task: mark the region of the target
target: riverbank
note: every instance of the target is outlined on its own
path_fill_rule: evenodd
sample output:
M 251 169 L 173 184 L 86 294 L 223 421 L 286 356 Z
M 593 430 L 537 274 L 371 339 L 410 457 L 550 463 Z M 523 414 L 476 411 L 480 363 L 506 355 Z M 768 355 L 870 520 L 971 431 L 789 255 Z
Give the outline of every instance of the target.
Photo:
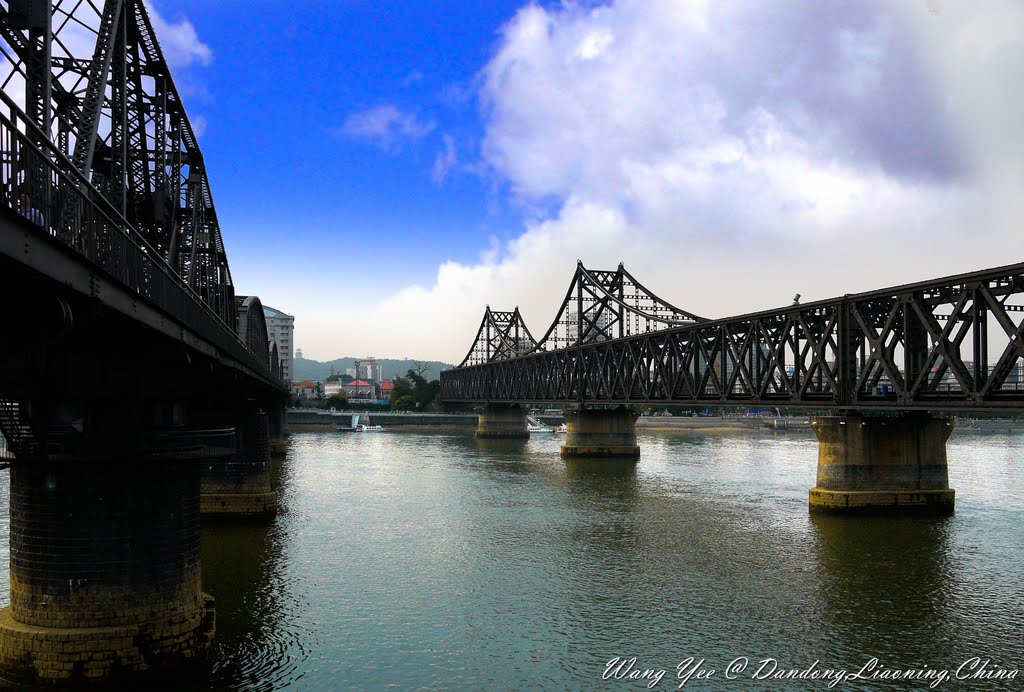
M 461 414 L 457 413 L 380 412 L 368 413 L 356 411 L 337 412 L 307 409 L 289 409 L 287 413 L 287 424 L 290 432 L 316 432 L 333 431 L 340 427 L 350 427 L 352 417 L 356 412 L 363 416 L 368 415 L 372 423 L 389 429 L 418 430 L 471 430 L 476 428 L 478 416 L 474 413 Z
M 316 432 L 333 431 L 339 427 L 349 427 L 353 413 L 368 415 L 372 423 L 390 429 L 416 431 L 437 429 L 444 430 L 474 430 L 477 424 L 477 413 L 372 412 L 368 414 L 351 411 L 336 412 L 310 409 L 294 409 L 287 412 L 288 427 L 291 432 Z M 807 417 L 760 418 L 756 417 L 666 417 L 642 416 L 637 421 L 637 430 L 674 430 L 706 434 L 713 433 L 737 433 L 770 430 L 809 430 Z M 544 424 L 555 427 L 565 422 L 561 415 L 542 415 L 537 417 Z
M 477 423 L 477 413 L 374 412 L 367 414 L 355 411 L 336 412 L 312 409 L 292 409 L 287 412 L 288 427 L 291 432 L 324 432 L 350 426 L 352 414 L 368 415 L 373 423 L 395 431 L 462 431 L 475 430 Z M 637 431 L 673 431 L 702 434 L 732 434 L 770 431 L 811 433 L 808 416 L 757 417 L 753 416 L 641 416 L 636 423 Z M 1024 433 L 1024 420 L 959 418 L 954 429 L 960 434 L 1013 433 Z M 562 424 L 565 420 L 559 415 L 539 415 L 538 419 L 545 424 L 554 427 Z

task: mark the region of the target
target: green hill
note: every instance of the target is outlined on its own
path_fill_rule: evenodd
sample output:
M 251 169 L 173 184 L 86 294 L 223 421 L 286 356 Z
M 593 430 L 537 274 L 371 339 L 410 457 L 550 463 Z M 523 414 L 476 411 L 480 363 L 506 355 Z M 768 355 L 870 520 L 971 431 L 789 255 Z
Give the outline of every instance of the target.
M 294 369 L 293 380 L 326 380 L 332 373 L 339 374 L 344 374 L 346 369 L 355 368 L 355 357 L 346 357 L 324 362 L 315 360 L 297 357 L 294 362 Z M 403 375 L 410 369 L 422 365 L 427 368 L 423 376 L 429 380 L 438 379 L 441 370 L 451 368 L 455 365 L 436 361 L 421 361 L 406 359 L 401 360 L 378 358 L 377 363 L 381 365 L 383 378 L 388 379 Z

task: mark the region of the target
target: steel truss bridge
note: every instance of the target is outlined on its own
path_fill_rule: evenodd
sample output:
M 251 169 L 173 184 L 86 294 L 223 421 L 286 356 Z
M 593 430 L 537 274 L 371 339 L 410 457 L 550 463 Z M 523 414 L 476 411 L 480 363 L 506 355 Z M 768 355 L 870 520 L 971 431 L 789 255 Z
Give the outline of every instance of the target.
M 705 319 L 671 306 L 641 285 L 621 264 L 615 271 L 591 271 L 579 263 L 555 320 L 542 338 L 534 339 L 518 310 L 500 313 L 487 307 L 473 346 L 459 367 L 441 373 L 441 399 L 451 402 L 618 404 L 799 407 L 818 409 L 935 410 L 1024 409 L 1024 333 L 1024 263 L 722 319 Z
M 285 401 L 275 344 L 269 344 L 258 299 L 236 296 L 203 154 L 142 0 L 1 0 L 0 13 L 0 288 L 7 299 L 6 319 L 13 332 L 0 349 L 0 428 L 20 458 L 46 446 L 47 430 L 72 425 L 83 438 L 82 421 L 96 421 L 100 409 L 124 398 L 126 390 L 154 408 L 188 405 L 195 411 L 229 405 L 219 387 L 232 388 L 230 407 L 242 400 Z M 156 415 L 120 412 L 129 418 Z

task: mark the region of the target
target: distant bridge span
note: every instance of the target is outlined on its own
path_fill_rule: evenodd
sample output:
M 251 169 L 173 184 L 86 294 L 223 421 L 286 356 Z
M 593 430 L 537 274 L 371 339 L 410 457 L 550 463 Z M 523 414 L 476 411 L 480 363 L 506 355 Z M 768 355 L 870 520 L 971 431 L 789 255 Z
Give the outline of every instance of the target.
M 1021 378 L 1024 349 L 1024 264 L 1017 264 L 712 321 L 678 309 L 648 291 L 621 266 L 615 271 L 592 271 L 579 264 L 553 324 L 541 339 L 535 341 L 518 311 L 496 312 L 487 308 L 476 338 L 461 366 L 441 373 L 441 398 L 447 402 L 605 404 L 802 407 L 811 409 L 938 410 L 1024 410 L 1024 383 Z

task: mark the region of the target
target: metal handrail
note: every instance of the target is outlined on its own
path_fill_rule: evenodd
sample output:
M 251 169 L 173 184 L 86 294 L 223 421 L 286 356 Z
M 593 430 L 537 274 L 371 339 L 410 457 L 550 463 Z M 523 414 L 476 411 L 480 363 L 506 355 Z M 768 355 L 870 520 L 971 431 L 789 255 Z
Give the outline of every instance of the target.
M 17 212 L 15 200 L 21 192 L 38 193 L 29 179 L 20 184 L 17 179 L 19 171 L 29 178 L 29 170 L 43 166 L 48 173 L 42 189 L 45 213 L 39 211 L 44 229 L 55 239 L 86 257 L 112 277 L 234 355 L 272 376 L 270 364 L 262 360 L 200 295 L 182 281 L 180 276 L 145 238 L 50 141 L 46 133 L 27 117 L 6 93 L 0 92 L 0 98 L 11 114 L 0 112 L 0 139 L 10 139 L 6 144 L 18 146 L 0 146 L 0 150 L 11 158 L 0 160 L 0 172 L 8 174 L 3 182 L 9 208 Z M 190 320 L 187 300 L 198 307 L 206 321 Z M 164 286 L 157 285 L 156 277 L 148 275 L 150 268 L 163 277 Z M 172 291 L 179 292 L 182 298 L 178 305 L 173 305 Z M 218 329 L 212 331 L 207 325 L 211 318 Z

